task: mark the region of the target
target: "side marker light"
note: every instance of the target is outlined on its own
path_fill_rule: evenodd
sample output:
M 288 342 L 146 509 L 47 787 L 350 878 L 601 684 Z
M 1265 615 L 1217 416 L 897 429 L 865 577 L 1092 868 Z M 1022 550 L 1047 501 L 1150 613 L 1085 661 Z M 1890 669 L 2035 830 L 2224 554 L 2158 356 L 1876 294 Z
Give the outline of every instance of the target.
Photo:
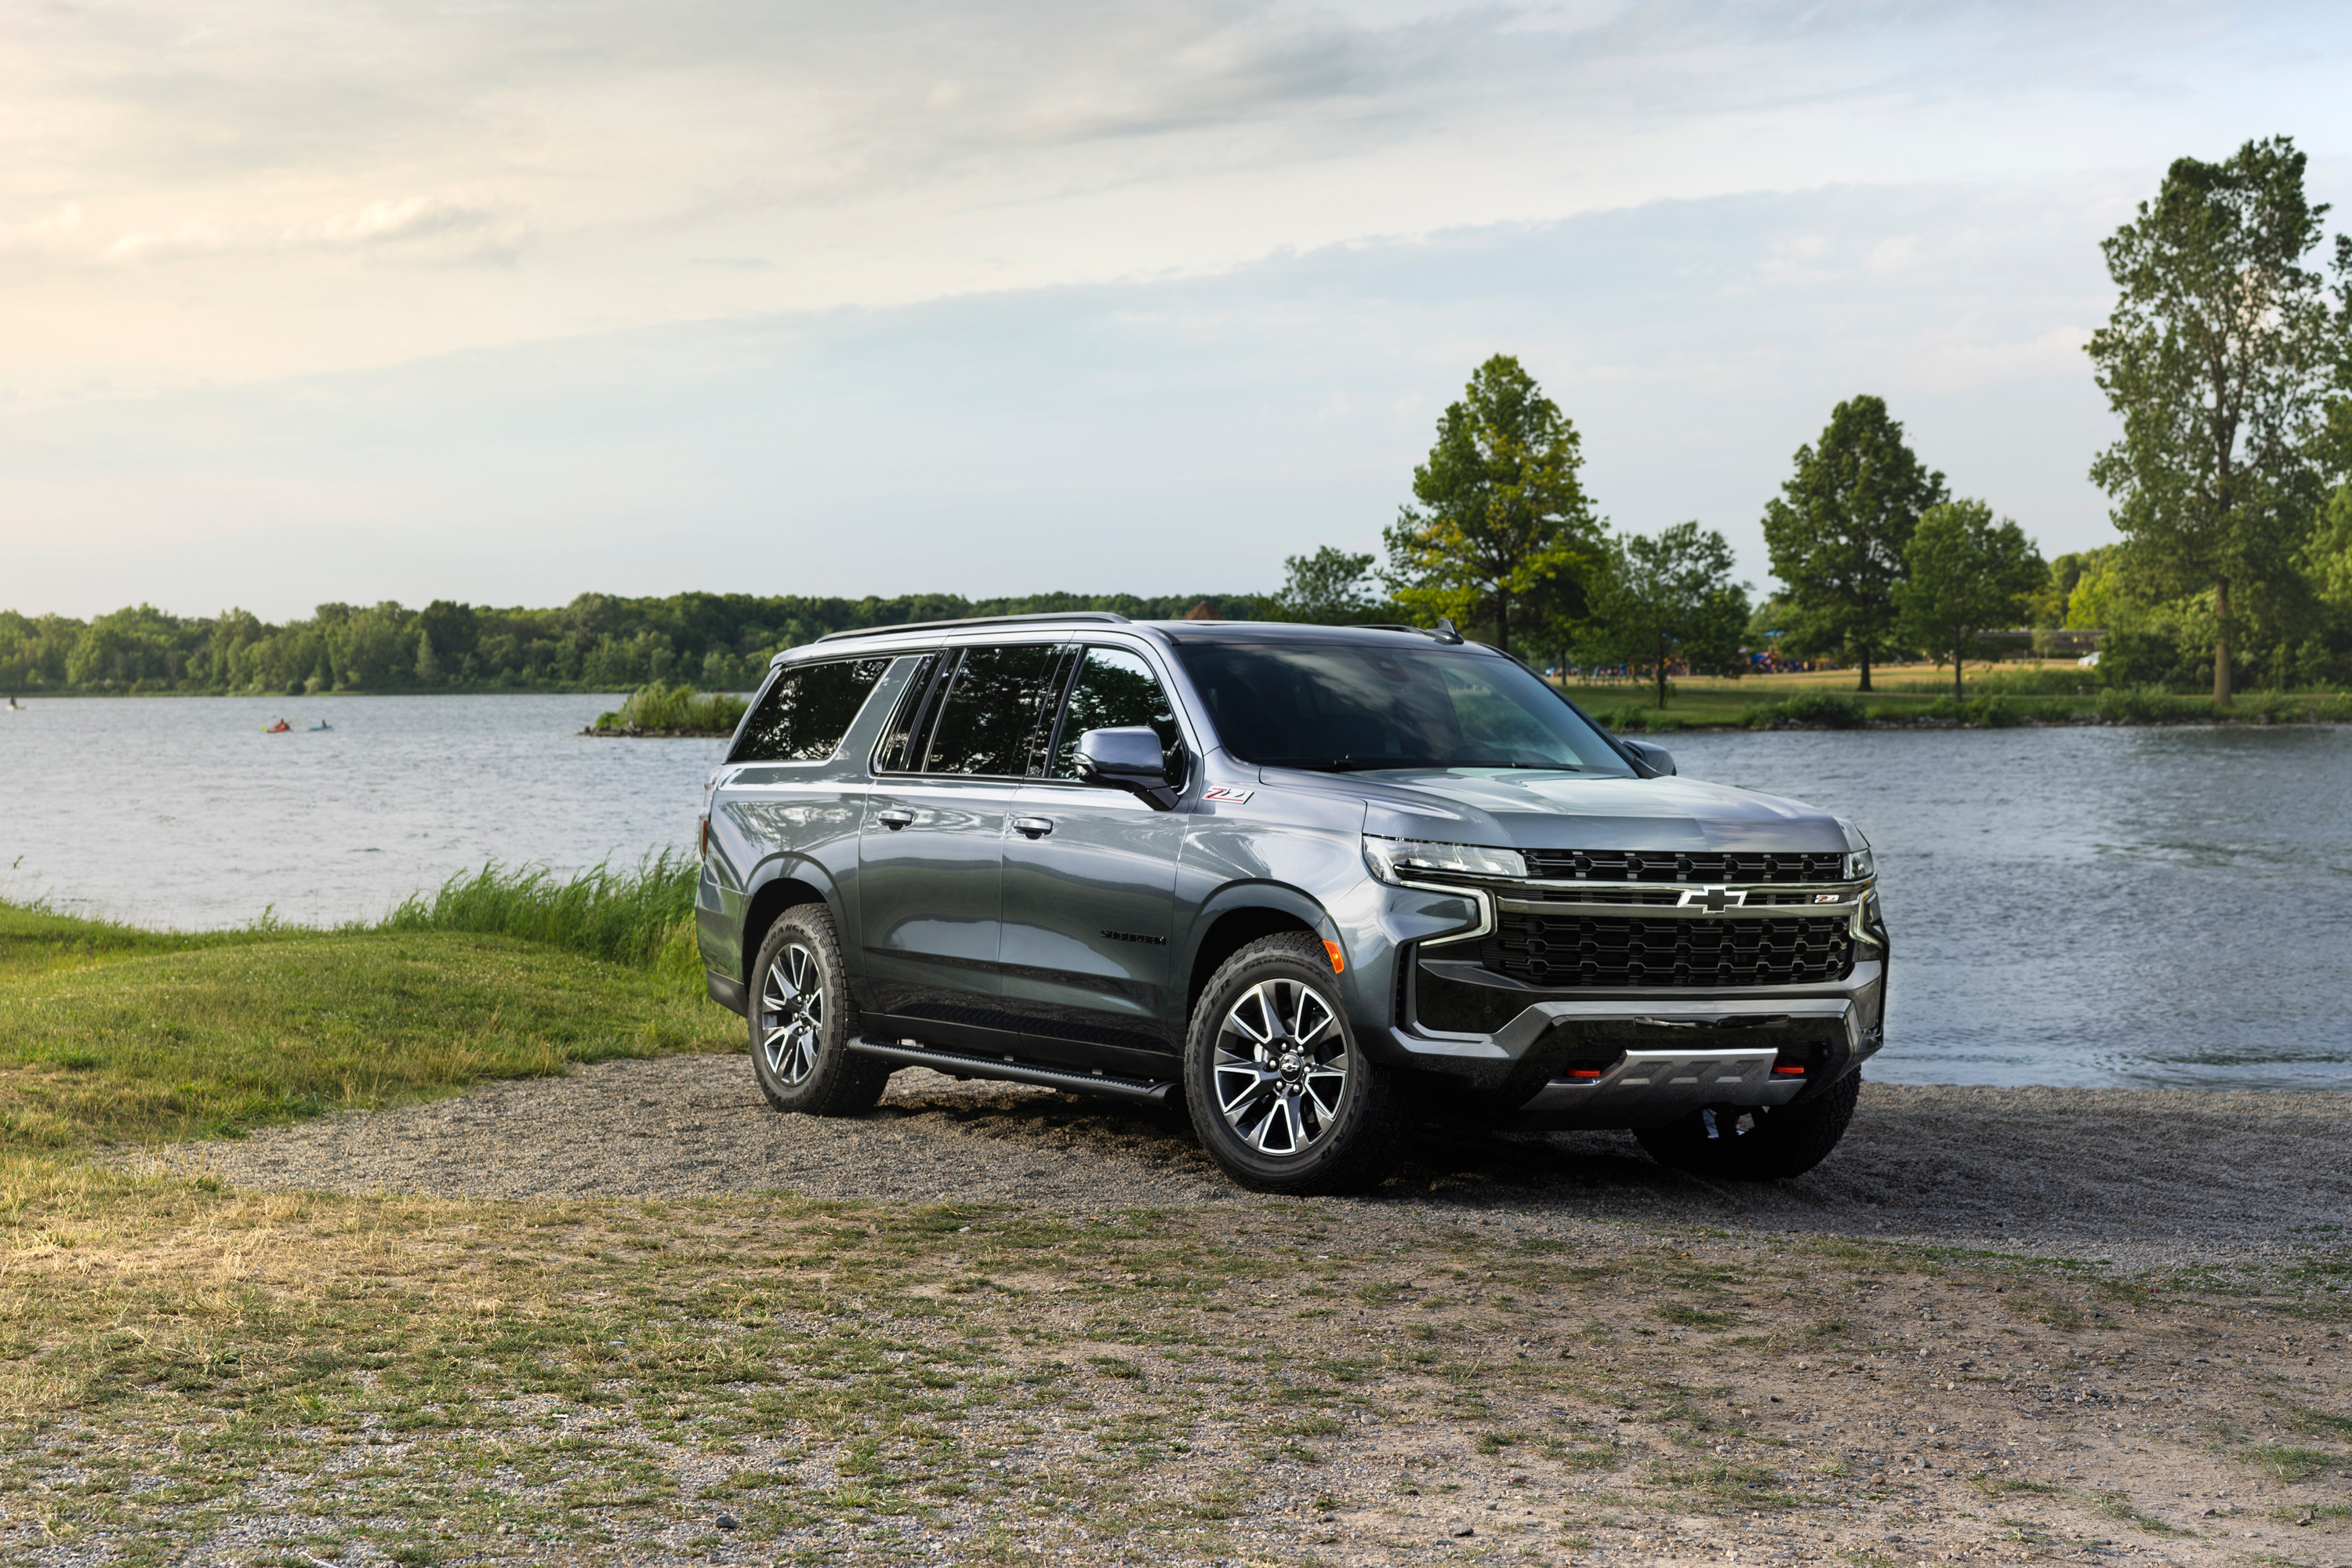
M 1324 943 L 1334 974 L 1344 973 L 1345 962 L 1339 943 L 1326 940 Z

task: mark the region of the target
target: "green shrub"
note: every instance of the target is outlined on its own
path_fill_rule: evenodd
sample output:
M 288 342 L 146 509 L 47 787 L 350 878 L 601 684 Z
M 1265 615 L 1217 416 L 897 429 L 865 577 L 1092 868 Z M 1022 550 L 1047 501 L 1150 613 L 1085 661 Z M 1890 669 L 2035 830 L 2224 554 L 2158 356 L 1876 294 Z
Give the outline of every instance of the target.
M 2147 687 L 2126 687 L 2102 692 L 2095 706 L 2100 717 L 2111 722 L 2136 724 L 2210 721 L 2215 717 L 2210 699 L 2187 697 Z
M 1841 730 L 1857 729 L 1871 716 L 1862 703 L 1853 698 L 1831 693 L 1812 691 L 1748 710 L 1744 721 L 1748 729 L 1769 728 L 1779 724 Z
M 631 729 L 719 735 L 732 734 L 748 706 L 741 699 L 724 693 L 696 693 L 690 686 L 666 687 L 656 684 L 644 687 L 630 695 L 619 710 L 600 714 L 593 724 L 596 729 Z

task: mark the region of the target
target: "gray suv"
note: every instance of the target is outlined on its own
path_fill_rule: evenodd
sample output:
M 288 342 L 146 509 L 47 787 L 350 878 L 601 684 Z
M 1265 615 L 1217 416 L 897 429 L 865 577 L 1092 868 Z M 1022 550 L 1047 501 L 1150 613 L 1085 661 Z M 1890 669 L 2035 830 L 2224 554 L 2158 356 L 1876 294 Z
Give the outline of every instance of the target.
M 1626 1128 L 1662 1163 L 1717 1177 L 1774 1178 L 1810 1170 L 1837 1143 L 1854 1109 L 1861 1062 L 1879 1047 L 1888 949 L 1866 841 L 1850 824 L 1790 800 L 1680 778 L 1661 749 L 1612 737 L 1515 658 L 1440 630 L 1217 622 L 1134 623 L 1113 614 L 1069 614 L 894 626 L 833 636 L 780 657 L 708 787 L 697 920 L 711 997 L 747 1017 L 757 1080 L 777 1109 L 833 1116 L 866 1111 L 900 1066 L 1182 1106 L 1213 1157 L 1244 1185 L 1294 1194 L 1361 1189 L 1383 1177 L 1416 1125 L 1440 1120 L 1512 1129 Z

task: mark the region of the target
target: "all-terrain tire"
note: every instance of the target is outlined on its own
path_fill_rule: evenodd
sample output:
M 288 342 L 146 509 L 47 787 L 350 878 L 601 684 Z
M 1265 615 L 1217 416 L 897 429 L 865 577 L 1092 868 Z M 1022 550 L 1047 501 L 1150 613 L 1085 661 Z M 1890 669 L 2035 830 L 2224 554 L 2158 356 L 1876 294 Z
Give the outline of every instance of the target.
M 1636 1130 L 1635 1136 L 1645 1151 L 1661 1163 L 1702 1176 L 1736 1181 L 1759 1181 L 1795 1177 L 1817 1166 L 1841 1141 L 1855 1110 L 1861 1080 L 1859 1071 L 1851 1073 L 1813 1100 L 1782 1108 L 1713 1107 L 1658 1127 Z
M 855 1116 L 870 1110 L 884 1090 L 892 1069 L 887 1063 L 851 1053 L 848 1047 L 858 1024 L 829 913 L 823 905 L 812 903 L 792 907 L 777 919 L 762 941 L 752 970 L 748 1019 L 755 1075 L 764 1097 L 779 1110 L 825 1116 Z
M 1194 1129 L 1210 1153 L 1236 1182 L 1254 1190 L 1297 1195 L 1360 1192 L 1382 1181 L 1402 1154 L 1406 1125 L 1393 1072 L 1364 1056 L 1348 1026 L 1325 946 L 1305 932 L 1264 937 L 1241 949 L 1218 968 L 1203 990 L 1191 1020 L 1182 1068 L 1183 1092 Z

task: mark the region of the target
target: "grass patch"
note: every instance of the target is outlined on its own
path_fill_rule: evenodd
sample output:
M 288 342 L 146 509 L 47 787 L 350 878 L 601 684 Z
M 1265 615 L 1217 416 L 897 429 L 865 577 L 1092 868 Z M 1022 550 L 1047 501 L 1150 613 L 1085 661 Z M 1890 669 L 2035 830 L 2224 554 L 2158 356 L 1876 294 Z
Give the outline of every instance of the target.
M 379 927 L 319 931 L 267 924 L 231 932 L 158 932 L 0 904 L 0 1149 L 63 1149 L 230 1134 L 335 1110 L 397 1105 L 489 1079 L 559 1073 L 570 1064 L 730 1046 L 732 1022 L 702 999 L 691 943 L 692 860 L 662 854 L 625 873 L 600 867 L 568 879 L 492 866 L 403 904 Z
M 2282 1481 L 2292 1482 L 2307 1479 L 2346 1462 L 2344 1457 L 2323 1450 L 2285 1445 L 2263 1444 L 2236 1451 L 2236 1457 L 2265 1470 Z
M 665 969 L 700 979 L 700 963 L 694 952 L 692 921 L 698 863 L 690 857 L 667 850 L 642 860 L 635 869 L 617 871 L 603 864 L 560 879 L 543 868 L 511 868 L 494 862 L 478 872 L 455 876 L 430 895 L 414 895 L 386 917 L 382 929 L 394 931 L 457 931 L 509 936 L 621 963 Z

